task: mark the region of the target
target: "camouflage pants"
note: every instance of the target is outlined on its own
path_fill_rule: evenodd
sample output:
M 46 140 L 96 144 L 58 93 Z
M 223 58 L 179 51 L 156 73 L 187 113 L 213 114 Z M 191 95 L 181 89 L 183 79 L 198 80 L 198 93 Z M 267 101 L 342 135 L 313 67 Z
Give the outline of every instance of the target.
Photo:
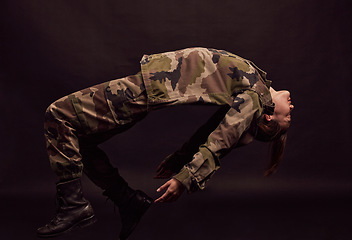
M 147 114 L 147 100 L 141 75 L 139 72 L 138 74 L 96 85 L 71 94 L 60 99 L 51 104 L 46 110 L 44 126 L 47 150 L 51 166 L 61 181 L 76 178 L 81 176 L 83 170 L 94 175 L 104 176 L 110 174 L 113 169 L 105 153 L 96 146 L 117 134 L 128 129 Z M 104 180 L 96 184 L 104 189 Z

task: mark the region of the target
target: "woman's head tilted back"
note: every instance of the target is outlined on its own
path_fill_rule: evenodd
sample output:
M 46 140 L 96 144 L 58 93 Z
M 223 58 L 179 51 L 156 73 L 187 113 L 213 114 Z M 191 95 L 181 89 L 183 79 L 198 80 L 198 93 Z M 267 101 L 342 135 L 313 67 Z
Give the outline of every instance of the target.
M 270 91 L 275 107 L 273 115 L 263 114 L 259 120 L 258 124 L 258 128 L 256 136 L 256 139 L 261 141 L 272 142 L 271 149 L 271 160 L 269 166 L 265 172 L 265 177 L 273 173 L 282 159 L 284 153 L 287 137 L 287 131 L 291 123 L 291 112 L 294 107 L 291 102 L 290 93 L 289 91 L 276 91 L 272 88 L 270 88 Z

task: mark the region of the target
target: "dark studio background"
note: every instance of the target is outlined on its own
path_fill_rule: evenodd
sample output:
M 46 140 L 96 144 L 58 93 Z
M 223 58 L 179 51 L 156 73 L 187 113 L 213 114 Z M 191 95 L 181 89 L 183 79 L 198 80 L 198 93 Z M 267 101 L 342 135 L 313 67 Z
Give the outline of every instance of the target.
M 130 239 L 156 239 L 293 240 L 352 240 L 351 222 L 352 178 L 351 146 L 351 15 L 347 0 L 292 0 L 242 1 L 234 0 L 202 1 L 198 0 L 100 1 L 88 0 L 44 1 L 7 0 L 1 3 L 1 85 L 0 89 L 1 117 L 0 218 L 0 239 L 35 239 L 35 229 L 50 220 L 55 211 L 55 186 L 56 178 L 50 168 L 46 154 L 42 128 L 44 111 L 50 103 L 67 94 L 99 83 L 139 72 L 139 61 L 143 55 L 197 46 L 225 49 L 253 61 L 267 72 L 275 89 L 290 89 L 295 107 L 285 157 L 277 173 L 269 178 L 262 177 L 268 158 L 268 145 L 256 142 L 232 152 L 222 160 L 222 167 L 214 176 L 205 190 L 191 195 L 185 194 L 176 203 L 152 206 Z M 152 180 L 155 168 L 165 156 L 175 150 L 215 111 L 216 107 L 181 106 L 153 112 L 133 128 L 102 145 L 132 187 L 142 189 L 155 199 L 158 195 L 154 190 L 165 181 Z M 93 205 L 99 221 L 91 227 L 58 239 L 116 239 L 121 225 L 110 201 L 106 203 L 99 189 L 83 176 L 84 193 Z

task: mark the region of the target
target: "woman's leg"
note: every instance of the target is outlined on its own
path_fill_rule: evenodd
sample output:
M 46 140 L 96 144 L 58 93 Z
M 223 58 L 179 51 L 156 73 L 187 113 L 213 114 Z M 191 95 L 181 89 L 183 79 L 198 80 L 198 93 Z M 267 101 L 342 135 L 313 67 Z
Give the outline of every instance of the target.
M 95 216 L 88 201 L 83 198 L 79 179 L 83 170 L 83 163 L 87 167 L 85 171 L 90 179 L 105 190 L 104 194 L 113 200 L 120 208 L 123 226 L 122 236 L 128 236 L 132 231 L 138 221 L 150 204 L 152 200 L 142 192 L 131 190 L 116 169 L 112 167 L 105 153 L 96 146 L 112 136 L 131 127 L 136 121 L 141 119 L 146 113 L 146 99 L 140 73 L 137 75 L 115 80 L 85 89 L 62 98 L 50 105 L 46 112 L 45 123 L 45 135 L 47 142 L 47 147 L 50 163 L 52 168 L 59 178 L 59 182 L 57 188 L 58 192 L 63 190 L 70 189 L 64 197 L 69 198 L 74 194 L 74 190 L 79 193 L 81 200 L 90 210 L 90 216 Z M 62 211 L 66 207 L 59 203 L 59 210 L 52 221 L 44 227 L 38 229 L 38 235 L 42 237 L 58 235 L 67 231 L 78 225 L 84 220 L 81 216 L 82 208 L 71 211 Z M 138 208 L 139 212 L 135 213 L 131 210 Z M 73 205 L 66 209 L 75 209 Z M 69 185 L 72 181 L 78 184 Z M 71 221 L 68 225 L 66 220 Z
M 78 226 L 80 227 L 88 225 L 94 222 L 95 218 L 93 210 L 90 204 L 83 196 L 80 179 L 83 169 L 83 165 L 81 161 L 81 157 L 79 143 L 79 133 L 82 129 L 81 124 L 72 103 L 71 99 L 74 95 L 69 95 L 58 100 L 49 106 L 46 112 L 44 125 L 47 150 L 51 166 L 59 179 L 57 186 L 57 198 L 58 208 L 55 216 L 49 223 L 37 230 L 38 237 L 53 237 L 69 231 Z

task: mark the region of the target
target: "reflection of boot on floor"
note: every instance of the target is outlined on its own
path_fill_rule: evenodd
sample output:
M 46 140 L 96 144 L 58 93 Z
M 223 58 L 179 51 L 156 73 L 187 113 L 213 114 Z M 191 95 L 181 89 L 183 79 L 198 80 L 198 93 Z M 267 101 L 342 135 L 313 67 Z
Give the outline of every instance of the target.
M 58 208 L 55 217 L 47 224 L 44 227 L 40 227 L 37 231 L 37 235 L 40 237 L 52 237 L 57 236 L 70 231 L 76 228 L 80 228 L 88 226 L 92 224 L 96 221 L 93 210 L 89 202 L 83 197 L 81 183 L 80 179 L 76 179 L 69 181 L 65 182 L 61 182 L 57 184 L 57 200 Z
M 117 181 L 106 190 L 102 193 L 114 202 L 114 204 L 118 206 L 122 225 L 122 228 L 119 236 L 120 240 L 126 240 L 133 231 L 137 225 L 141 218 L 153 202 L 153 199 L 148 196 L 143 192 L 139 190 L 134 190 L 130 188 L 124 180 L 119 176 L 119 181 Z

